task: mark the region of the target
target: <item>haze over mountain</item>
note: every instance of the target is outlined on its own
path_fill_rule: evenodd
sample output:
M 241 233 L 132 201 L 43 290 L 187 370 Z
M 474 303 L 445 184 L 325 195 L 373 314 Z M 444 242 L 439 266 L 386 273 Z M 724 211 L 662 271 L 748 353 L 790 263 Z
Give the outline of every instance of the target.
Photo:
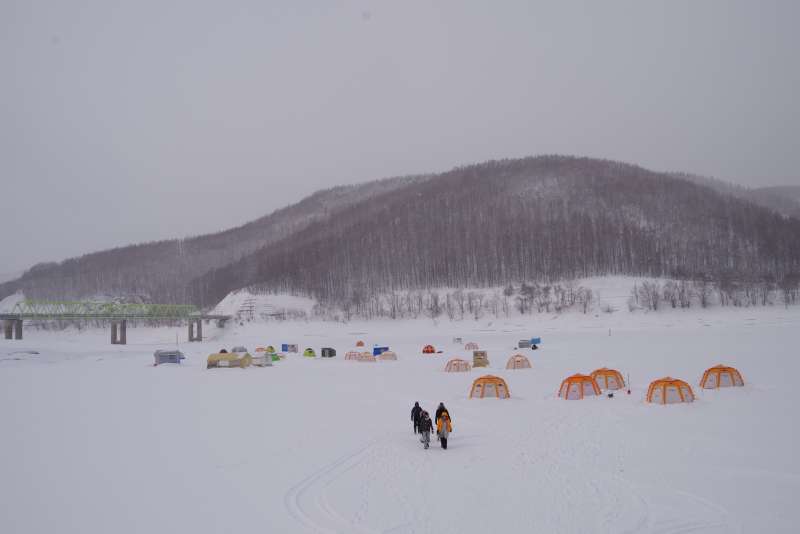
M 652 172 L 637 166 L 604 160 L 558 156 L 543 156 L 460 167 L 442 174 L 395 178 L 325 190 L 243 226 L 195 238 L 125 246 L 56 263 L 36 265 L 18 279 L 0 285 L 0 298 L 21 289 L 29 297 L 67 299 L 104 294 L 155 302 L 192 302 L 206 307 L 214 304 L 230 291 L 251 285 L 306 294 L 325 300 L 342 301 L 375 292 L 414 288 L 479 286 L 611 274 L 690 277 L 781 277 L 800 271 L 800 219 L 786 216 L 784 210 L 763 200 L 788 197 L 753 191 L 745 194 L 686 175 Z

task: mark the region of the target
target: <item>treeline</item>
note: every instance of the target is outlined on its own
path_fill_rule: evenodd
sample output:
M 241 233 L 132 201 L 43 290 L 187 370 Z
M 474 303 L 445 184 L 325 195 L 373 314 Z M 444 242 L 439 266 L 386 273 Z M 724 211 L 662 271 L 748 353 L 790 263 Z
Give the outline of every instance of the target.
M 778 280 L 771 277 L 753 278 L 740 278 L 727 273 L 714 280 L 708 277 L 698 280 L 643 281 L 634 285 L 628 303 L 630 311 L 640 308 L 656 311 L 663 307 L 680 308 L 690 308 L 694 305 L 704 308 L 714 305 L 740 307 L 770 306 L 780 304 L 786 306 L 800 304 L 800 276 L 791 273 Z
M 214 270 L 194 282 L 191 293 L 194 303 L 210 306 L 235 289 L 255 283 L 282 292 L 297 292 L 340 307 L 370 300 L 375 295 L 440 287 L 490 287 L 534 279 L 541 284 L 600 275 L 629 275 L 662 278 L 721 281 L 726 277 L 770 279 L 779 282 L 800 273 L 800 220 L 784 217 L 751 203 L 675 177 L 609 161 L 553 156 L 494 162 L 458 169 L 337 212 L 229 266 Z

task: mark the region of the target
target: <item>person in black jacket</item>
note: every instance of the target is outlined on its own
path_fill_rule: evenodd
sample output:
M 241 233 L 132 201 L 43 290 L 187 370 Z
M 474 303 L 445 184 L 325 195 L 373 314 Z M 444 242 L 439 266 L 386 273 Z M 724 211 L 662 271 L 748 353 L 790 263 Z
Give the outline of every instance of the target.
M 425 449 L 429 449 L 430 439 L 430 435 L 433 428 L 433 424 L 427 412 L 423 410 L 421 413 L 419 424 L 419 430 L 422 436 L 420 439 L 421 443 L 423 443 Z
M 418 429 L 421 415 L 422 411 L 423 411 L 419 404 L 419 402 L 415 402 L 415 404 L 411 411 L 411 420 L 413 424 L 413 430 L 415 434 L 418 433 Z

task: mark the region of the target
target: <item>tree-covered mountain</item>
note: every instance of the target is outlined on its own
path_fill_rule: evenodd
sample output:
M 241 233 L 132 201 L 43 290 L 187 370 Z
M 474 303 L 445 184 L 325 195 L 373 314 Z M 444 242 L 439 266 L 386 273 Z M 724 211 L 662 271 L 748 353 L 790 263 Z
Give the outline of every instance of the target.
M 273 290 L 293 291 L 336 303 L 357 302 L 379 292 L 436 287 L 475 287 L 610 274 L 726 279 L 768 279 L 779 281 L 800 271 L 800 220 L 756 203 L 753 199 L 702 183 L 688 175 L 652 172 L 637 166 L 603 160 L 558 156 L 543 156 L 460 167 L 438 175 L 391 179 L 325 190 L 246 225 L 217 234 L 124 247 L 34 267 L 17 280 L 0 285 L 0 297 L 21 288 L 28 296 L 50 298 L 80 298 L 96 294 L 135 295 L 154 301 L 213 305 L 232 290 L 254 285 Z
M 549 280 L 610 274 L 686 277 L 771 277 L 777 279 L 800 270 L 800 220 L 786 217 L 753 203 L 671 175 L 652 172 L 636 166 L 594 159 L 552 156 L 500 161 L 459 168 L 335 212 L 288 237 L 229 265 L 210 272 L 196 280 L 192 288 L 192 300 L 208 305 L 237 287 L 259 284 L 271 289 L 294 291 L 337 302 L 367 298 L 370 294 L 407 288 L 490 286 L 527 280 Z

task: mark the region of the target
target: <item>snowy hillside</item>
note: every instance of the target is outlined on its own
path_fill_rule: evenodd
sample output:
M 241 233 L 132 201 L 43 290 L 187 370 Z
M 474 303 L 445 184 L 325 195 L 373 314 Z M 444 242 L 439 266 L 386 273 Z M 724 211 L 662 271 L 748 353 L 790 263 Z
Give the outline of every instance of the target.
M 796 308 L 770 307 L 635 313 L 538 315 L 491 321 L 379 321 L 342 323 L 309 321 L 230 323 L 224 331 L 209 324 L 204 343 L 185 343 L 185 328 L 129 328 L 127 346 L 109 346 L 106 330 L 43 332 L 29 329 L 22 341 L 0 340 L 0 393 L 7 409 L 0 412 L 0 474 L 0 532 L 46 533 L 233 532 L 361 533 L 568 532 L 795 532 L 800 516 L 796 503 L 800 490 L 799 435 L 795 400 L 800 364 L 795 347 L 800 314 Z M 270 368 L 205 369 L 207 354 L 242 344 L 249 348 L 282 343 L 338 349 L 335 359 L 306 358 L 294 353 Z M 564 377 L 605 366 L 621 370 L 632 391 L 571 402 L 555 396 Z M 454 417 L 449 449 L 423 449 L 412 432 L 408 413 L 415 400 L 432 412 L 442 400 Z M 668 375 L 689 381 L 698 398 L 691 404 L 660 406 L 643 402 L 649 381 Z M 704 369 L 719 363 L 736 366 L 744 376 L 746 387 L 707 392 L 696 385 Z M 491 368 L 463 373 L 443 373 L 447 359 L 470 356 L 454 336 L 488 350 Z M 468 399 L 471 381 L 487 372 L 506 379 L 512 399 Z M 342 356 L 359 341 L 390 346 L 400 358 L 393 362 L 346 362 Z M 519 338 L 542 336 L 540 350 L 525 350 L 533 369 L 505 370 Z M 154 349 L 174 347 L 177 337 L 188 358 L 182 365 L 151 366 Z M 443 354 L 422 356 L 420 347 L 432 343 Z M 625 297 L 610 287 L 602 293 L 610 300 Z

